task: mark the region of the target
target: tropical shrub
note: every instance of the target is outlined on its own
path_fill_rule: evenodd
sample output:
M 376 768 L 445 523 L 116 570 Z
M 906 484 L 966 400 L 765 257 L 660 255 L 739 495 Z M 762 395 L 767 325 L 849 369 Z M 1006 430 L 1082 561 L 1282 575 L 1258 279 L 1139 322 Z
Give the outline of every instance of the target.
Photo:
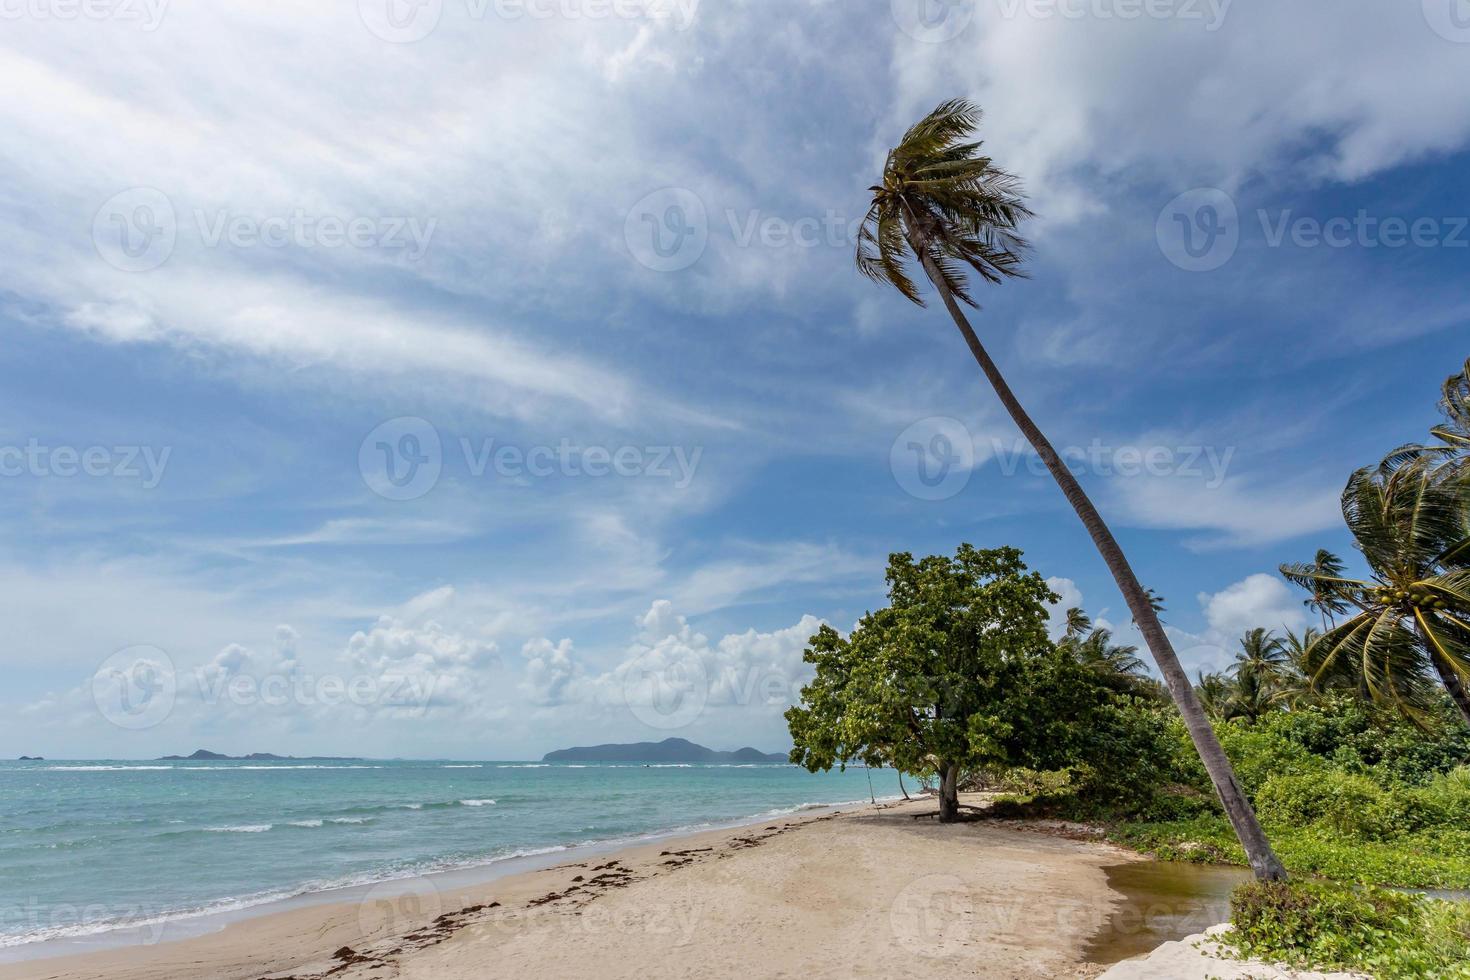
M 1432 900 L 1404 893 L 1323 883 L 1291 881 L 1287 882 L 1252 882 L 1242 886 L 1231 896 L 1233 929 L 1229 939 L 1243 955 L 1317 969 L 1361 970 L 1383 980 L 1470 977 L 1470 905 Z

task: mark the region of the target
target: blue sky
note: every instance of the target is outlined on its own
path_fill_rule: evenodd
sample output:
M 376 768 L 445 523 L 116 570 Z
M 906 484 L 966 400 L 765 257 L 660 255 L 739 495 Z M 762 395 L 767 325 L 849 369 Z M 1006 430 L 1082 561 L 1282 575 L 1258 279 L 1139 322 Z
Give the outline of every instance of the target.
M 780 713 L 802 680 L 802 641 L 823 620 L 844 629 L 881 601 L 885 555 L 1012 543 L 1066 596 L 1129 637 L 1121 602 L 1075 517 L 1029 457 L 941 311 L 915 309 L 853 271 L 851 231 L 888 145 L 919 115 L 951 96 L 981 103 L 988 151 L 1024 179 L 1035 209 L 1031 279 L 984 291 L 976 326 L 1056 445 L 1069 448 L 1145 583 L 1165 594 L 1175 642 L 1190 668 L 1222 666 L 1246 626 L 1304 626 L 1305 612 L 1272 570 L 1321 546 L 1349 552 L 1335 500 L 1348 473 L 1432 425 L 1437 388 L 1468 351 L 1470 15 L 1461 0 L 1262 3 L 1000 0 L 818 2 L 367 0 L 312 4 L 116 0 L 78 11 L 63 0 L 6 7 L 0 74 L 17 98 L 0 105 L 0 351 L 5 685 L 0 755 L 139 756 L 191 750 L 520 758 L 572 743 L 685 736 L 721 747 L 786 744 Z

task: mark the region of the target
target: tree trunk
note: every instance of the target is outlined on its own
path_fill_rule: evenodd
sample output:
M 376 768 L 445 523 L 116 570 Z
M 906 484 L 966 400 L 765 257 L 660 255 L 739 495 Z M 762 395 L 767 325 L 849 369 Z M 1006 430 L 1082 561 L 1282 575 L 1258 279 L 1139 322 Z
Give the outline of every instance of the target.
M 955 822 L 958 818 L 958 797 L 957 793 L 958 765 L 942 765 L 941 770 L 941 779 L 938 798 L 939 806 L 939 819 L 941 823 Z
M 899 786 L 905 800 L 908 801 L 912 799 L 907 792 L 902 779 L 902 769 L 897 770 Z
M 924 248 L 923 231 L 911 227 L 909 242 L 982 370 L 1019 429 L 1039 455 L 1087 529 L 1120 590 L 1162 674 L 1218 796 L 1258 879 L 1285 880 L 1287 873 L 1273 851 L 1152 606 L 1111 531 L 1066 465 L 1017 399 L 979 339 Z
M 1458 674 L 1438 656 L 1431 653 L 1430 658 L 1439 676 L 1449 695 L 1460 711 L 1467 724 L 1470 725 L 1470 695 Z M 1422 626 L 1416 625 L 1416 629 L 1425 648 L 1433 651 L 1434 647 Z

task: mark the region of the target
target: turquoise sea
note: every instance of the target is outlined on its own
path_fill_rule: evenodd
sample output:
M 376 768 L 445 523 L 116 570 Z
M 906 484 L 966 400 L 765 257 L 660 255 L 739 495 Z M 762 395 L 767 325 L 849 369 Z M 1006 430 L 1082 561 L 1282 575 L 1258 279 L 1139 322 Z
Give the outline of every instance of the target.
M 816 806 L 869 800 L 869 774 L 861 769 L 815 775 L 787 765 L 719 766 L 497 762 L 88 762 L 0 762 L 0 954 L 24 955 L 29 944 L 79 937 L 103 938 L 117 929 L 188 922 L 342 888 L 461 869 L 483 868 L 491 876 L 499 863 L 594 843 L 609 844 L 790 813 Z M 873 771 L 872 788 L 880 799 L 899 794 L 894 773 Z

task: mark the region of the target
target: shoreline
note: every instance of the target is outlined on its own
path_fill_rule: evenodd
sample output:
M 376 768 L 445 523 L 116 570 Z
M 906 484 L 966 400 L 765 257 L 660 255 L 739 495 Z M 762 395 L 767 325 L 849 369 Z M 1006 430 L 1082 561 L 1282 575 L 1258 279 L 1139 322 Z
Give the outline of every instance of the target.
M 459 866 L 408 874 L 400 874 L 312 889 L 307 888 L 287 894 L 246 897 L 234 905 L 229 898 L 197 910 L 185 910 L 129 923 L 101 924 L 94 930 L 0 946 L 0 978 L 7 966 L 50 961 L 112 951 L 155 947 L 209 937 L 235 925 L 303 909 L 356 903 L 368 899 L 382 901 L 421 891 L 425 882 L 433 889 L 454 891 L 482 887 L 509 877 L 545 870 L 569 860 L 606 855 L 707 834 L 734 831 L 774 820 L 823 815 L 834 811 L 874 805 L 864 801 L 844 801 L 827 804 L 803 803 L 794 808 L 778 808 L 732 819 L 661 829 L 631 836 L 569 843 L 487 858 Z M 877 806 L 902 801 L 902 797 L 879 797 Z
M 0 964 L 0 980 L 161 980 L 195 976 L 227 980 L 347 978 L 390 975 L 450 980 L 482 976 L 486 962 L 527 977 L 700 975 L 674 963 L 719 964 L 737 948 L 756 974 L 785 971 L 820 976 L 878 975 L 917 961 L 932 975 L 974 975 L 978 964 L 1004 963 L 1007 977 L 1095 976 L 1103 968 L 1086 960 L 1087 943 L 1126 898 L 1108 887 L 1106 867 L 1144 860 L 1113 845 L 1070 841 L 982 823 L 943 825 L 913 816 L 933 810 L 932 800 L 827 808 L 632 843 L 589 846 L 542 856 L 542 868 L 518 868 L 474 881 L 455 871 L 366 888 L 351 901 L 317 902 L 245 917 L 202 936 Z

